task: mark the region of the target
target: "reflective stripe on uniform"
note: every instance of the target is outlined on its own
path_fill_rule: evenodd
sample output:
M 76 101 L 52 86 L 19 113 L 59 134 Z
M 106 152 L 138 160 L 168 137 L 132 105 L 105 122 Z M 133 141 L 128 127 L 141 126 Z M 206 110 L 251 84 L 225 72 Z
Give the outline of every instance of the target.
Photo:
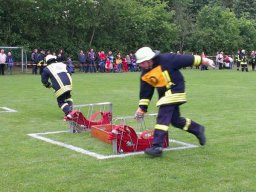
M 55 69 L 53 65 L 50 65 L 47 67 L 58 83 L 60 87 L 64 87 L 64 85 L 61 80 L 59 76 L 58 77 L 58 73 Z M 62 71 L 60 72 L 64 72 L 66 71 Z
M 148 99 L 142 99 L 139 101 L 139 105 L 144 105 L 148 106 L 150 102 L 150 100 Z
M 163 72 L 162 73 L 167 83 L 166 88 L 169 89 L 170 89 L 171 86 L 175 84 L 172 82 L 171 81 L 170 75 L 169 74 L 167 70 L 166 70 Z
M 201 59 L 202 61 L 201 56 L 195 55 L 194 56 L 194 60 L 193 65 L 195 66 L 199 66 L 201 63 Z
M 177 93 L 171 94 L 170 90 L 168 91 L 167 91 L 165 96 L 159 99 L 156 105 L 156 106 L 160 106 L 164 104 L 168 104 L 175 103 L 185 102 L 187 101 L 186 98 L 186 93 Z
M 48 66 L 47 67 L 52 75 L 53 75 L 58 84 L 60 88 L 60 89 L 55 92 L 55 96 L 58 97 L 64 93 L 68 91 L 71 91 L 72 89 L 72 81 L 71 77 L 69 73 L 67 73 L 66 66 L 64 64 L 60 63 L 55 63 L 53 64 L 52 64 Z M 63 72 L 67 74 L 68 79 L 69 77 L 70 85 L 64 85 L 61 79 L 58 74 Z
M 155 125 L 155 129 L 166 131 L 168 131 L 169 126 L 165 125 L 157 124 Z
M 64 107 L 65 107 L 69 104 L 65 103 L 60 107 L 63 111 Z
M 55 96 L 58 97 L 64 93 L 68 91 L 71 91 L 72 90 L 72 86 L 71 85 L 67 85 L 62 87 L 57 91 L 55 92 Z
M 64 101 L 68 101 L 73 102 L 73 99 L 71 98 L 69 98 Z
M 191 119 L 186 118 L 186 123 L 184 127 L 183 126 L 183 130 L 187 131 L 189 127 L 191 124 Z

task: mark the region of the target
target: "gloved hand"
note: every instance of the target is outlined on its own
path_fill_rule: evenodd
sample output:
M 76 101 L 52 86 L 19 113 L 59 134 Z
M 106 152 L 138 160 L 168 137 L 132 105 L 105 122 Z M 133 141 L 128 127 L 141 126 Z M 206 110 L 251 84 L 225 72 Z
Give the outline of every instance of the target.
M 205 64 L 213 68 L 215 68 L 215 66 L 214 61 L 208 58 L 203 58 L 203 60 L 202 64 Z
M 134 118 L 138 121 L 139 121 L 143 120 L 145 112 L 139 107 L 136 111 L 135 113 L 135 117 Z
M 49 82 L 47 82 L 47 83 L 43 85 L 47 88 L 51 88 L 52 86 L 53 85 Z

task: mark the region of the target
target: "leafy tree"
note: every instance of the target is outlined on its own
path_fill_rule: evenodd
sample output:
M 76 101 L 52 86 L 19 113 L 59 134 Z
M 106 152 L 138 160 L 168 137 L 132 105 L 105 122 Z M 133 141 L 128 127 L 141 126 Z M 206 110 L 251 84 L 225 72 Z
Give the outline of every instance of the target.
M 223 10 L 223 8 L 216 6 L 211 7 L 205 6 L 200 12 L 197 19 L 197 26 L 192 38 L 192 43 L 194 50 L 200 51 L 200 52 L 204 51 L 208 53 L 214 53 L 217 51 L 223 50 L 229 52 L 237 50 L 239 46 L 240 41 L 239 30 L 239 23 L 234 14 L 228 9 Z
M 251 19 L 255 20 L 256 18 L 256 1 L 254 0 L 245 0 L 247 1 L 241 0 L 236 0 L 234 3 L 234 11 L 238 17 L 238 18 L 243 17 L 248 18 L 246 19 Z
M 255 14 L 256 2 L 252 0 L 248 1 L 236 0 L 225 1 L 220 0 L 136 0 L 37 0 L 0 0 L 0 21 L 2 26 L 0 29 L 0 44 L 8 46 L 24 46 L 31 50 L 35 48 L 40 48 L 54 51 L 62 49 L 69 54 L 76 55 L 79 49 L 87 50 L 91 47 L 97 50 L 114 50 L 124 52 L 133 51 L 142 46 L 147 45 L 163 51 L 180 50 L 190 50 L 205 51 L 210 53 L 220 50 L 228 50 L 232 51 L 242 47 L 247 49 L 251 49 L 255 48 Z
M 188 40 L 191 35 L 193 31 L 195 21 L 194 19 L 195 17 L 194 16 L 195 14 L 191 12 L 192 0 L 171 0 L 173 1 L 169 1 L 169 7 L 175 12 L 174 23 L 176 24 L 178 31 L 178 36 L 177 38 L 173 43 L 175 46 L 179 51 L 183 51 L 184 49 L 188 49 Z
M 256 23 L 243 17 L 239 19 L 240 39 L 241 38 L 240 48 L 248 51 L 255 50 L 256 44 Z

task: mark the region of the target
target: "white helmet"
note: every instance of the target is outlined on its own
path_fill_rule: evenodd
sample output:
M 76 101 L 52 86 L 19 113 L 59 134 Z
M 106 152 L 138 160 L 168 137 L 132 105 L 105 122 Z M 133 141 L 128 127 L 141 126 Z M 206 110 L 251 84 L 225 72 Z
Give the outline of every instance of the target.
M 147 47 L 143 47 L 139 49 L 138 49 L 135 54 L 137 61 L 135 62 L 140 63 L 141 63 L 145 61 L 153 59 L 156 55 L 156 54 L 151 48 Z
M 45 57 L 45 62 L 48 64 L 55 62 L 57 58 L 56 56 L 50 54 Z
M 244 55 L 245 54 L 245 50 L 244 49 L 241 51 Z

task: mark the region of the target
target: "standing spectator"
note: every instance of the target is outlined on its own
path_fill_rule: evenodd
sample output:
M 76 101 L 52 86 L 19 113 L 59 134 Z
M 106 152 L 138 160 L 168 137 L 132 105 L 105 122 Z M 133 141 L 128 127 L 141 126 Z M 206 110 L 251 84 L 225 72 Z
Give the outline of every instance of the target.
M 67 66 L 68 70 L 72 73 L 75 73 L 75 66 L 74 65 L 71 57 L 68 57 L 67 60 Z
M 147 111 L 150 101 L 153 97 L 154 89 L 156 88 L 158 92 L 159 98 L 157 105 L 159 109 L 157 117 L 157 123 L 155 127 L 153 139 L 153 146 L 145 150 L 145 153 L 153 157 L 161 156 L 165 138 L 168 137 L 168 132 L 169 124 L 171 124 L 175 127 L 188 132 L 196 136 L 199 141 L 200 145 L 205 145 L 206 141 L 205 133 L 205 127 L 190 119 L 181 117 L 180 110 L 180 105 L 186 102 L 185 82 L 183 76 L 179 70 L 184 67 L 188 67 L 194 65 L 206 64 L 214 67 L 214 62 L 207 58 L 203 58 L 199 56 L 187 55 L 178 55 L 176 54 L 155 52 L 149 47 L 142 47 L 135 53 L 137 60 L 137 62 L 142 69 L 140 81 L 140 97 L 139 106 L 135 114 L 136 119 L 141 119 Z
M 89 66 L 89 72 L 92 72 L 90 73 L 95 72 L 96 72 L 95 59 L 95 53 L 93 49 L 91 48 L 88 54 Z
M 138 70 L 137 64 L 136 61 L 136 57 L 135 56 L 131 51 L 129 55 L 130 56 L 131 66 L 130 64 L 131 70 L 131 72 L 134 72 Z
M 235 56 L 235 62 L 237 67 L 237 71 L 239 71 L 240 65 L 240 52 L 241 54 L 240 50 L 238 50 L 236 55 Z
M 110 61 L 111 72 L 112 70 L 113 72 L 114 66 L 114 57 L 112 51 L 108 51 L 107 57 Z
M 60 49 L 58 54 L 57 57 L 57 61 L 61 62 L 65 61 L 65 57 L 63 49 Z
M 65 115 L 66 116 L 70 119 L 72 119 L 72 115 L 69 113 L 72 111 L 73 105 L 73 101 L 71 97 L 72 85 L 71 71 L 69 69 L 67 65 L 62 62 L 58 62 L 56 56 L 51 55 L 47 55 L 45 59 L 45 60 L 48 65 L 48 66 L 43 69 L 41 76 L 41 81 L 46 88 L 50 88 L 52 87 L 55 91 L 55 95 L 57 98 L 57 100 L 59 108 L 61 108 Z M 49 81 L 50 78 L 51 84 Z
M 85 55 L 83 50 L 80 50 L 80 52 L 78 56 L 79 63 L 80 67 L 79 65 L 79 71 L 82 72 L 86 72 L 86 53 Z
M 41 76 L 43 69 L 46 67 L 47 63 L 46 65 L 44 58 L 45 60 L 45 51 L 43 50 L 41 50 L 38 56 L 38 58 L 37 63 L 38 61 L 37 65 L 39 68 L 39 72 Z
M 101 53 L 100 51 L 98 55 L 99 59 L 99 72 L 105 72 L 105 68 L 106 56 L 104 51 L 101 51 Z
M 11 52 L 8 52 L 6 60 L 8 71 L 8 72 L 11 76 L 13 72 L 14 61 L 14 57 L 13 57 Z
M 36 76 L 38 69 L 37 65 L 38 61 L 38 58 L 39 54 L 38 53 L 38 49 L 34 49 L 34 50 L 31 55 L 32 70 L 32 74 L 35 74 Z
M 131 71 L 130 67 L 131 65 L 131 60 L 129 54 L 127 54 L 126 57 L 126 59 L 128 67 L 128 71 Z
M 122 59 L 121 54 L 119 51 L 116 56 L 115 62 L 116 64 L 116 68 L 117 68 L 116 72 L 122 72 Z
M 241 68 L 242 73 L 244 71 L 248 72 L 248 58 L 247 58 L 245 50 L 242 50 L 239 57 Z
M 109 51 L 107 55 L 107 59 L 108 57 L 109 59 L 113 64 L 114 61 L 114 57 L 112 51 Z
M 128 72 L 128 63 L 126 58 L 125 55 L 122 59 L 123 69 L 124 72 Z
M 208 70 L 208 67 L 205 65 L 201 65 L 201 70 Z M 204 58 L 206 57 L 205 52 L 202 52 L 201 57 Z
M 255 71 L 256 59 L 256 52 L 254 51 L 252 51 L 250 57 L 251 55 L 251 59 L 252 71 Z
M 113 67 L 112 63 L 108 57 L 106 60 L 105 67 L 105 71 L 108 73 L 112 71 Z
M 223 58 L 224 64 L 224 68 L 226 69 L 230 69 L 230 59 L 228 55 L 225 55 L 224 60 Z
M 218 58 L 219 70 L 223 69 L 224 65 L 223 67 L 224 60 L 223 62 L 224 56 L 223 54 L 225 53 L 221 52 L 220 53 Z
M 0 75 L 4 75 L 5 65 L 6 61 L 6 57 L 7 57 L 5 53 L 4 49 L 1 49 L 0 54 Z

